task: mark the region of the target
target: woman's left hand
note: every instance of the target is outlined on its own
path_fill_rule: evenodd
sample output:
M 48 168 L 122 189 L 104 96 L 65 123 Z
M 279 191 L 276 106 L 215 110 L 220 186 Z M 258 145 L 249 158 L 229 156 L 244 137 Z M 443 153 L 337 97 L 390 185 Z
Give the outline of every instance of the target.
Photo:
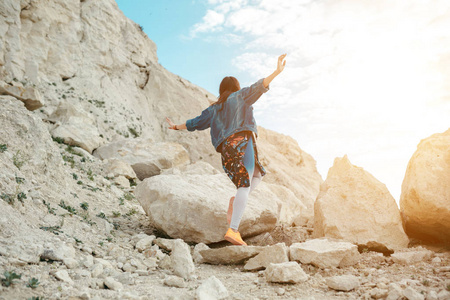
M 175 124 L 167 117 L 166 116 L 166 121 L 167 121 L 169 125 L 169 129 L 171 129 L 176 130 L 175 126 L 177 125 Z
M 283 54 L 278 57 L 277 72 L 280 73 L 283 71 L 286 64 L 286 60 L 284 60 L 287 54 Z

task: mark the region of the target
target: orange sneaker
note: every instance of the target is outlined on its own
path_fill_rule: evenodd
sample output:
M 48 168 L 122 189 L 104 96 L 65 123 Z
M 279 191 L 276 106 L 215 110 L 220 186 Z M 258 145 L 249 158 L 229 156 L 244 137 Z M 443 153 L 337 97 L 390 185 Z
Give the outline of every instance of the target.
M 234 196 L 230 198 L 228 210 L 227 215 L 227 223 L 228 225 L 232 222 L 231 221 L 233 210 L 233 203 L 235 198 Z
M 243 241 L 239 232 L 235 232 L 230 228 L 229 228 L 224 237 L 225 239 L 226 240 L 235 245 L 242 245 L 247 246 L 247 244 Z

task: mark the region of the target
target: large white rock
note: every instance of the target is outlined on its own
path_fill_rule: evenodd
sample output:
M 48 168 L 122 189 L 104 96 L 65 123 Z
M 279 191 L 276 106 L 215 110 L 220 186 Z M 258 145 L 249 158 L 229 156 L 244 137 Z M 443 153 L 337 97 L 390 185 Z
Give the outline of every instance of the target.
M 246 270 L 252 271 L 267 268 L 271 263 L 275 264 L 278 263 L 289 262 L 289 248 L 284 243 L 280 243 L 275 245 L 269 246 L 267 247 L 256 256 L 248 260 L 244 267 L 245 271 Z
M 102 144 L 102 139 L 95 123 L 91 116 L 81 109 L 67 102 L 61 102 L 56 111 L 50 116 L 50 120 L 56 123 L 55 127 L 51 132 L 53 137 L 58 137 L 63 139 L 66 144 L 80 147 L 91 153 Z
M 267 268 L 264 273 L 266 278 L 268 282 L 283 283 L 297 283 L 301 282 L 306 281 L 309 277 L 303 270 L 297 262 L 283 262 L 285 263 L 270 264 Z
M 399 210 L 394 199 L 384 185 L 362 168 L 352 165 L 346 155 L 342 158 L 336 158 L 333 166 L 329 171 L 326 181 L 322 184 L 320 193 L 314 206 L 315 215 L 314 224 L 314 237 L 327 237 L 345 240 L 372 250 L 386 252 L 390 252 L 407 247 L 409 241 L 402 227 Z
M 321 268 L 338 267 L 342 267 L 354 265 L 359 261 L 360 257 L 357 246 L 348 242 L 336 241 L 331 241 L 327 239 L 312 239 L 314 240 L 309 240 L 303 243 L 295 243 L 290 246 L 290 259 L 306 264 L 312 264 Z
M 409 236 L 430 241 L 437 241 L 450 242 L 450 160 L 449 156 L 450 150 L 450 129 L 442 133 L 435 134 L 421 141 L 409 162 L 403 182 L 400 200 L 400 206 L 403 223 L 406 232 Z
M 155 142 L 151 139 L 141 139 L 127 139 L 116 141 L 101 147 L 95 151 L 94 155 L 102 159 L 114 159 L 121 160 L 131 165 L 138 178 L 141 180 L 152 176 L 159 175 L 163 169 L 169 169 L 174 167 L 186 165 L 190 163 L 189 155 L 185 148 L 181 145 L 176 143 Z
M 175 174 L 161 175 L 147 178 L 136 187 L 136 196 L 149 218 L 152 225 L 166 233 L 173 238 L 180 238 L 186 241 L 207 243 L 218 242 L 222 240 L 227 229 L 226 216 L 230 196 L 235 194 L 235 187 L 225 174 L 214 174 L 194 173 L 197 164 Z M 243 237 L 253 235 L 272 230 L 277 222 L 291 224 L 295 215 L 291 212 L 302 211 L 302 203 L 288 190 L 282 186 L 267 184 L 262 182 L 250 196 L 239 229 Z M 278 193 L 281 189 L 283 193 Z

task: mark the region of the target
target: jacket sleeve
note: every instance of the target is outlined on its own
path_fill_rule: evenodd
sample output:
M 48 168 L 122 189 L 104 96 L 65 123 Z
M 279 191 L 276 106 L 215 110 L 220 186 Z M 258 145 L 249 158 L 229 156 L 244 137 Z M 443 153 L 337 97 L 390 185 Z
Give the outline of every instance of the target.
M 263 84 L 263 79 L 261 79 L 249 87 L 244 88 L 239 91 L 240 95 L 243 97 L 245 104 L 249 106 L 255 103 L 261 96 L 261 95 L 269 90 L 269 87 L 265 88 Z
M 212 106 L 211 106 L 206 109 L 202 111 L 201 115 L 198 116 L 192 119 L 187 120 L 186 122 L 186 126 L 188 131 L 200 130 L 204 130 L 210 127 L 213 114 Z

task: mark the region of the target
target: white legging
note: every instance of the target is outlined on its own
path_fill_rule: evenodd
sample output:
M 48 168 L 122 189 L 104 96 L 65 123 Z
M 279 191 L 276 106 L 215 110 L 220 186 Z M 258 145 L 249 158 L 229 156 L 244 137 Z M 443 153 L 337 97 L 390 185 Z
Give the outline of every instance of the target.
M 243 160 L 244 165 L 249 175 L 250 181 L 250 187 L 241 187 L 237 189 L 236 195 L 233 204 L 233 211 L 230 226 L 233 230 L 238 230 L 239 225 L 243 215 L 248 199 L 249 195 L 256 187 L 262 180 L 262 176 L 259 167 L 255 166 L 254 152 L 253 145 L 253 139 L 254 138 L 250 137 L 246 149 Z

